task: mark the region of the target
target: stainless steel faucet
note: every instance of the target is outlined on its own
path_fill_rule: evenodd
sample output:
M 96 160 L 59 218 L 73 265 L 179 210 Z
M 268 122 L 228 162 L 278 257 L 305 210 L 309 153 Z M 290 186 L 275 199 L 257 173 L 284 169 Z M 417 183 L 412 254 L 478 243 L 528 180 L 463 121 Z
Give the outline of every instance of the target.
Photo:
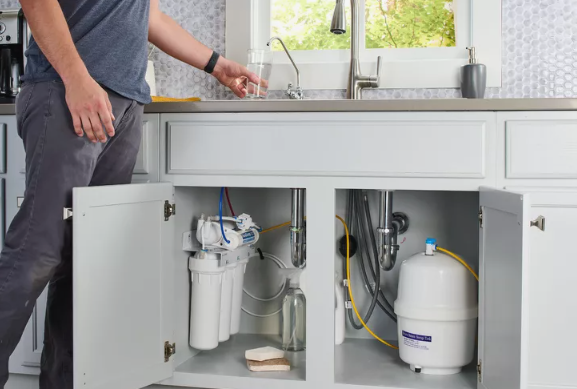
M 290 99 L 303 100 L 304 98 L 304 94 L 303 90 L 301 86 L 300 72 L 289 51 L 284 43 L 280 37 L 272 37 L 267 44 L 267 46 L 271 47 L 271 45 L 274 40 L 278 40 L 281 44 L 288 57 L 292 64 L 295 69 L 297 77 L 297 85 L 296 90 L 293 90 L 293 84 L 289 83 L 286 93 Z
M 348 84 L 347 89 L 347 99 L 353 99 L 357 100 L 362 98 L 362 89 L 369 88 L 378 88 L 379 86 L 381 67 L 381 56 L 378 57 L 377 66 L 377 76 L 368 76 L 362 75 L 359 56 L 360 38 L 360 34 L 359 30 L 360 24 L 360 0 L 351 0 L 352 17 L 351 24 L 351 59 Z M 346 33 L 346 25 L 345 0 L 336 0 L 336 5 L 331 26 L 331 32 L 338 35 Z

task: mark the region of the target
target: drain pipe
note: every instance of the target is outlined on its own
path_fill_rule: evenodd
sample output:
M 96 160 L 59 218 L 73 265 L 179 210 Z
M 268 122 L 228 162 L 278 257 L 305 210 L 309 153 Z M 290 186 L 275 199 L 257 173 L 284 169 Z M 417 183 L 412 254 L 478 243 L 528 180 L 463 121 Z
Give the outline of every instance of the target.
M 393 191 L 380 191 L 379 206 L 379 226 L 377 230 L 378 238 L 378 248 L 379 260 L 382 270 L 389 271 L 394 268 L 399 247 L 397 243 L 397 229 L 395 226 L 395 222 L 393 212 Z
M 305 204 L 305 189 L 291 189 L 292 193 L 291 210 L 291 226 L 290 230 L 291 254 L 292 265 L 297 268 L 304 268 L 306 264 L 306 239 Z

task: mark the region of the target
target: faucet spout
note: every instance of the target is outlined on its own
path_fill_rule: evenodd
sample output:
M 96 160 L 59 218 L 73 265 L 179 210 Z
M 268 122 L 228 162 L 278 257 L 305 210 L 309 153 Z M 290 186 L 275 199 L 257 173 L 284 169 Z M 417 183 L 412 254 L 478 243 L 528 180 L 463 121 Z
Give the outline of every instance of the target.
M 271 38 L 267 44 L 267 46 L 271 47 L 272 43 L 272 42 L 276 40 L 280 42 L 289 59 L 293 66 L 296 72 L 297 78 L 297 87 L 301 87 L 300 72 L 290 53 L 282 39 L 276 36 Z
M 351 57 L 349 74 L 349 78 L 347 86 L 347 99 L 362 99 L 362 90 L 366 88 L 378 88 L 380 79 L 380 56 L 378 63 L 377 76 L 368 76 L 362 75 L 361 69 L 359 52 L 360 48 L 360 33 L 361 19 L 360 0 L 350 0 L 351 6 Z M 336 5 L 331 25 L 331 32 L 338 35 L 346 33 L 346 17 L 344 0 L 336 0 Z
M 331 27 L 331 33 L 339 35 L 346 33 L 346 12 L 345 7 L 344 0 L 336 0 L 336 5 L 333 16 Z

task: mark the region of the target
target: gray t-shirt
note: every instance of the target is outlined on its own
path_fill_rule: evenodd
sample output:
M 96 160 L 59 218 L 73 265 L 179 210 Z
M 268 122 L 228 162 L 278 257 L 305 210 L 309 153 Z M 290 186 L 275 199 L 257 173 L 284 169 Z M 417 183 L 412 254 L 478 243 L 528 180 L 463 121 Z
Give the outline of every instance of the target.
M 145 104 L 151 101 L 149 85 L 145 81 L 148 51 L 148 28 L 150 0 L 58 0 L 68 24 L 75 45 L 90 74 L 97 82 L 123 96 Z M 27 54 L 28 59 L 23 82 L 34 82 L 60 79 L 32 37 Z

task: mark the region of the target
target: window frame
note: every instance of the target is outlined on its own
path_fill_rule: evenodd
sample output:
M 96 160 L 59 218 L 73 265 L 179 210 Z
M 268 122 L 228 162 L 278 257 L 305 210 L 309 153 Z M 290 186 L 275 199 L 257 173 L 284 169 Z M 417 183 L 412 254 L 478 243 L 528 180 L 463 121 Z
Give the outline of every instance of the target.
M 502 9 L 501 0 L 456 0 L 458 17 L 456 18 L 457 40 L 457 47 L 449 48 L 404 49 L 364 49 L 364 16 L 362 16 L 361 39 L 363 46 L 360 51 L 361 66 L 363 74 L 376 74 L 376 62 L 378 55 L 382 56 L 383 62 L 380 87 L 384 89 L 451 88 L 460 88 L 460 68 L 467 63 L 467 53 L 465 48 L 469 43 L 472 34 L 479 61 L 487 66 L 488 74 L 487 87 L 501 87 L 502 52 L 501 54 Z M 226 53 L 229 58 L 241 63 L 246 63 L 248 48 L 264 48 L 271 34 L 271 0 L 226 0 Z M 305 90 L 324 89 L 346 89 L 350 60 L 350 50 L 322 50 L 317 51 L 297 51 L 291 52 L 300 70 L 302 86 Z M 276 52 L 274 70 L 270 82 L 271 90 L 285 90 L 289 82 L 295 84 L 296 78 L 294 70 L 284 52 Z M 467 20 L 466 15 L 473 13 L 467 24 L 463 26 L 461 20 Z M 361 0 L 362 8 L 365 0 Z

